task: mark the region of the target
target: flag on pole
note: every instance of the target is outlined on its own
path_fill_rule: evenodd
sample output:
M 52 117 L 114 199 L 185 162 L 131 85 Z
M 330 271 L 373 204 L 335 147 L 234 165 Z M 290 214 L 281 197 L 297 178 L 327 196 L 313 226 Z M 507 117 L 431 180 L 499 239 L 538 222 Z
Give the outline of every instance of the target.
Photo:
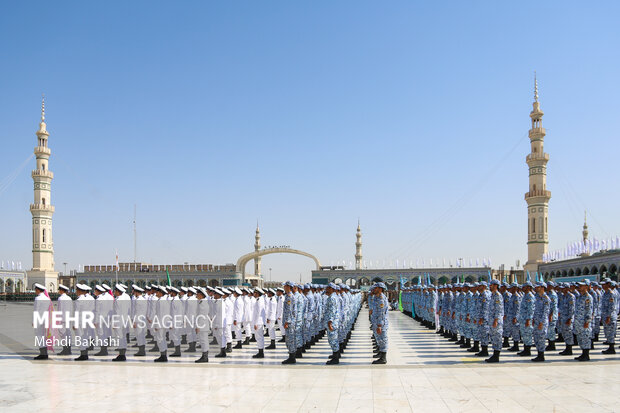
M 526 282 L 527 281 L 531 281 L 531 278 L 529 270 L 526 270 L 527 274 Z
M 170 286 L 172 285 L 171 282 L 170 274 L 169 273 L 167 265 L 166 267 L 167 281 L 167 285 Z
M 119 251 L 115 250 L 115 259 L 116 271 L 120 271 L 119 262 L 118 252 Z
M 488 280 L 486 281 L 490 282 L 492 277 L 491 274 L 491 270 L 488 270 Z

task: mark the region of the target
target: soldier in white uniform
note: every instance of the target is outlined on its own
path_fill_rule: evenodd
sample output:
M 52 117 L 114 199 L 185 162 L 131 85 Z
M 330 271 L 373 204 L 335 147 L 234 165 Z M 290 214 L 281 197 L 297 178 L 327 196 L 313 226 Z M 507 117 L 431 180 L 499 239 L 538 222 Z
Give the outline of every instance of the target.
M 146 334 L 146 318 L 148 302 L 144 295 L 145 290 L 136 285 L 132 285 L 133 300 L 132 313 L 132 317 L 134 332 L 136 336 L 138 351 L 134 356 L 145 356 Z
M 34 302 L 34 308 L 33 312 L 37 314 L 42 318 L 44 314 L 48 312 L 51 301 L 46 293 L 46 289 L 42 284 L 36 283 L 34 287 L 36 295 Z M 48 360 L 48 352 L 47 347 L 44 342 L 47 339 L 46 334 L 46 326 L 42 324 L 35 326 L 33 324 L 35 337 L 38 343 L 43 343 L 43 346 L 39 347 L 39 355 L 34 358 L 34 360 Z M 51 317 L 49 322 L 51 325 Z
M 95 310 L 95 325 L 97 329 L 97 337 L 104 343 L 109 343 L 110 337 L 113 335 L 110 327 L 111 317 L 114 313 L 114 299 L 105 287 L 97 285 L 95 288 L 95 304 L 94 302 Z M 108 354 L 107 345 L 101 344 L 99 353 L 93 354 L 96 356 L 107 356 Z
M 268 335 L 270 339 L 270 345 L 265 348 L 268 349 L 276 349 L 276 340 L 275 328 L 277 317 L 278 300 L 275 294 L 275 290 L 271 289 L 267 289 L 267 297 L 264 298 L 265 302 L 266 326 L 268 331 Z
M 170 314 L 172 318 L 172 323 L 169 334 L 172 345 L 175 349 L 174 353 L 169 356 L 172 357 L 181 357 L 181 352 L 180 346 L 181 342 L 181 334 L 184 329 L 182 322 L 184 315 L 184 306 L 179 296 L 180 290 L 175 287 L 168 287 L 170 304 Z
M 208 357 L 209 341 L 208 339 L 211 327 L 210 301 L 205 290 L 198 287 L 196 295 L 197 299 L 195 301 L 197 302 L 196 311 L 196 322 L 195 331 L 202 350 L 202 356 L 194 362 L 198 363 L 204 363 L 208 362 Z
M 252 291 L 248 288 L 244 288 L 244 326 L 245 339 L 243 344 L 247 345 L 253 340 L 253 336 L 254 332 L 252 323 L 254 304 L 255 299 L 252 295 Z
M 116 284 L 114 290 L 115 298 L 113 306 L 113 310 L 115 317 L 112 325 L 114 336 L 118 339 L 119 343 L 118 349 L 119 353 L 112 361 L 126 361 L 127 337 L 127 332 L 129 328 L 129 318 L 131 310 L 131 299 L 127 293 L 125 288 L 120 284 Z
M 265 319 L 265 302 L 262 297 L 264 295 L 264 291 L 260 288 L 256 288 L 254 291 L 254 296 L 255 300 L 253 304 L 254 305 L 252 313 L 252 325 L 257 345 L 258 353 L 252 356 L 252 358 L 264 358 L 264 336 L 263 331 L 266 320 Z
M 187 315 L 187 308 L 186 304 L 188 288 L 184 286 L 179 288 L 178 298 L 181 302 L 182 306 L 183 316 Z M 186 323 L 183 323 L 182 327 L 180 331 L 180 345 L 187 344 L 187 337 L 188 331 Z
M 186 307 L 185 313 L 189 321 L 186 326 L 187 330 L 187 339 L 189 346 L 187 352 L 196 352 L 196 340 L 197 340 L 195 327 L 197 310 L 198 301 L 196 297 L 197 291 L 194 287 L 188 287 L 187 298 L 185 302 Z
M 285 342 L 286 330 L 282 323 L 282 318 L 284 302 L 285 297 L 283 288 L 277 288 L 276 293 L 277 302 L 276 319 L 276 325 L 282 336 L 279 342 Z
M 233 328 L 235 336 L 235 340 L 237 340 L 237 344 L 233 347 L 236 349 L 242 349 L 242 325 L 244 317 L 244 302 L 245 302 L 242 291 L 237 287 L 233 290 L 234 301 L 233 316 L 232 315 L 233 323 L 232 329 Z
M 160 286 L 156 292 L 157 299 L 155 303 L 155 313 L 153 323 L 154 336 L 161 356 L 153 361 L 156 362 L 168 362 L 167 353 L 167 349 L 165 325 L 166 320 L 170 317 L 170 302 L 167 297 L 167 291 L 166 287 Z
M 60 328 L 59 333 L 60 338 L 65 340 L 67 344 L 59 354 L 60 355 L 71 355 L 71 349 L 72 335 L 70 326 L 64 326 L 64 321 L 67 316 L 72 316 L 74 311 L 73 306 L 73 299 L 67 294 L 70 290 L 69 287 L 63 285 L 59 285 L 59 296 L 57 300 L 57 310 L 62 314 L 63 326 Z
M 76 284 L 76 293 L 78 296 L 75 302 L 74 308 L 76 313 L 92 312 L 94 315 L 95 305 L 95 299 L 88 293 L 92 288 L 83 284 Z M 77 328 L 73 327 L 76 331 L 76 338 L 80 338 L 80 356 L 74 360 L 78 361 L 83 361 L 88 360 L 88 340 L 93 338 L 91 329 L 87 326 L 79 323 Z
M 214 289 L 213 298 L 211 304 L 211 315 L 213 322 L 212 326 L 214 339 L 215 339 L 220 349 L 220 353 L 215 356 L 216 358 L 226 357 L 226 338 L 225 329 L 226 321 L 225 319 L 226 315 L 223 298 L 224 294 L 220 289 Z
M 224 303 L 225 319 L 224 331 L 226 339 L 226 352 L 228 353 L 232 352 L 232 330 L 234 307 L 234 299 L 230 290 L 223 288 L 222 291 L 224 293 L 223 302 Z

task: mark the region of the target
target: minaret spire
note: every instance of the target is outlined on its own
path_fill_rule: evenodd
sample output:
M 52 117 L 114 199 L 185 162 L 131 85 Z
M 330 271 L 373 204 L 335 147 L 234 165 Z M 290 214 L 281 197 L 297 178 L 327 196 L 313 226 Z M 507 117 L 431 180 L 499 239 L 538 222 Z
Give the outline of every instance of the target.
M 362 269 L 362 236 L 360 222 L 358 217 L 358 223 L 356 235 L 356 249 L 355 260 L 356 270 Z
M 257 219 L 257 224 L 255 234 L 255 245 L 254 243 L 255 252 L 259 251 L 261 247 L 260 240 L 260 230 L 258 221 Z M 254 258 L 254 262 L 255 276 L 259 276 L 261 273 L 261 257 Z
M 588 238 L 588 234 L 589 234 L 588 230 L 587 221 L 587 211 L 584 211 L 584 223 L 582 232 L 584 245 L 585 244 Z
M 531 128 L 528 133 L 530 141 L 531 151 L 526 157 L 526 161 L 529 171 L 529 190 L 525 194 L 525 199 L 527 203 L 528 217 L 528 260 L 524 267 L 527 271 L 534 272 L 538 271 L 538 264 L 542 263 L 542 258 L 548 249 L 548 205 L 552 193 L 546 189 L 546 166 L 549 160 L 549 155 L 544 152 L 544 140 L 546 131 L 542 124 L 542 118 L 544 113 L 540 108 L 537 77 L 535 72 L 535 80 L 533 109 L 530 114 L 531 122 Z

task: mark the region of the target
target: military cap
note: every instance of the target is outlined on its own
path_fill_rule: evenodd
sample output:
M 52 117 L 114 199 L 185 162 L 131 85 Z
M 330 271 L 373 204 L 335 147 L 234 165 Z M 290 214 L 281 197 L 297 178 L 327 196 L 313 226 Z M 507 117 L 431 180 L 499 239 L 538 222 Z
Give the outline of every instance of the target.
M 77 288 L 83 291 L 90 291 L 91 289 L 91 287 L 85 284 L 77 284 L 76 287 Z
M 112 290 L 111 287 L 104 283 L 103 285 L 102 283 L 102 287 L 107 290 L 110 291 Z
M 58 288 L 66 291 L 70 291 L 69 287 L 68 287 L 64 285 L 60 284 Z
M 181 289 L 181 291 L 186 292 L 188 292 L 188 287 L 182 286 Z
M 492 285 L 498 285 L 499 287 L 500 283 L 499 280 L 495 279 L 494 279 L 492 280 L 491 280 L 489 284 Z
M 135 291 L 142 292 L 142 294 L 145 290 L 138 286 L 133 287 L 133 290 Z
M 381 288 L 385 290 L 387 290 L 387 288 L 385 284 L 386 283 L 380 282 L 378 284 L 377 282 L 377 287 Z
M 533 287 L 533 285 L 530 281 L 526 281 L 522 286 L 524 287 L 528 286 L 529 287 Z
M 106 291 L 107 290 L 100 285 L 96 285 L 95 288 L 98 291 L 103 292 L 105 293 Z
M 536 285 L 536 287 L 541 287 L 546 288 L 547 286 L 548 285 L 544 282 L 537 282 Z

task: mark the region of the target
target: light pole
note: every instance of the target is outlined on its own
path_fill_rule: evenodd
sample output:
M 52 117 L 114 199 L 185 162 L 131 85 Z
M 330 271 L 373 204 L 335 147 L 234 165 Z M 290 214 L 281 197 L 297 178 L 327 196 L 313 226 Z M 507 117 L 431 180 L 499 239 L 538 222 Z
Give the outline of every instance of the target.
M 269 281 L 271 282 L 272 280 L 271 276 L 272 270 L 272 268 L 269 268 Z
M 67 262 L 63 262 L 64 268 L 64 274 L 62 275 L 67 276 L 67 264 L 68 264 Z

